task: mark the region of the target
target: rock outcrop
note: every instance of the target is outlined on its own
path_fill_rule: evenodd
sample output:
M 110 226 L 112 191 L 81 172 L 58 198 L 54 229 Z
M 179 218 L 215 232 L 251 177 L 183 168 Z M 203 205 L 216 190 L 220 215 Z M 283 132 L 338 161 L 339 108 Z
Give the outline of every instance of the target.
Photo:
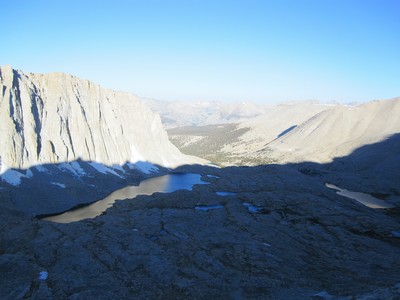
M 399 299 L 399 267 L 400 227 L 397 216 L 391 216 L 380 210 L 375 210 L 338 195 L 333 190 L 326 188 L 320 177 L 309 176 L 287 166 L 270 165 L 258 167 L 235 167 L 227 168 L 189 167 L 179 170 L 200 173 L 209 184 L 195 186 L 192 191 L 178 191 L 167 194 L 158 193 L 118 202 L 101 216 L 67 224 L 60 224 L 24 218 L 2 208 L 0 243 L 0 299 L 96 299 L 124 298 L 147 299 L 336 299 Z M 210 208 L 200 210 L 195 207 Z
M 52 163 L 70 162 L 78 159 L 100 163 L 110 166 L 145 161 L 167 167 L 199 161 L 194 158 L 182 155 L 178 149 L 169 142 L 168 137 L 161 124 L 160 117 L 133 95 L 102 88 L 95 83 L 62 73 L 42 74 L 26 74 L 8 66 L 0 68 L 0 121 L 1 125 L 0 138 L 0 158 L 2 173 L 8 168 L 26 169 L 34 165 Z

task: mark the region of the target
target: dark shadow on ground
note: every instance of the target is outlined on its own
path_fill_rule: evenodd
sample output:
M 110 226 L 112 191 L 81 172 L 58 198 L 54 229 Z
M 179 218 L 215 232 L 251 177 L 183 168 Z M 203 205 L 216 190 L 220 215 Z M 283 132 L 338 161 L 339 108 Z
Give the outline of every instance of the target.
M 150 164 L 147 162 L 137 162 L 136 164 L 126 163 L 121 166 L 117 165 L 109 166 L 92 161 L 84 161 L 78 158 L 78 160 L 53 164 L 47 164 L 37 165 L 27 169 L 9 169 L 1 176 L 0 187 L 0 194 L 4 200 L 2 204 L 33 216 L 58 213 L 102 199 L 110 193 L 117 189 L 130 185 L 137 185 L 142 180 L 157 175 L 163 175 L 172 171 L 161 166 Z
M 77 160 L 73 162 L 65 163 L 39 165 L 25 170 L 10 169 L 1 177 L 6 178 L 18 176 L 21 183 L 15 186 L 4 180 L 0 182 L 0 193 L 11 202 L 10 205 L 31 215 L 41 215 L 58 213 L 99 200 L 118 188 L 130 185 L 136 185 L 143 179 L 154 176 L 158 176 L 172 172 L 196 172 L 203 175 L 223 172 L 228 175 L 232 172 L 236 173 L 245 170 L 262 168 L 265 173 L 274 172 L 284 174 L 288 168 L 294 169 L 309 177 L 313 177 L 323 183 L 329 182 L 341 187 L 377 195 L 382 198 L 387 198 L 392 195 L 400 196 L 400 134 L 395 134 L 380 142 L 360 147 L 347 156 L 334 159 L 332 163 L 323 164 L 308 162 L 279 165 L 274 164 L 255 167 L 228 167 L 221 169 L 217 169 L 211 166 L 189 165 L 180 167 L 174 170 L 158 166 L 151 169 L 152 165 L 146 162 L 138 162 L 135 167 L 128 163 L 121 166 L 108 166 L 90 161 Z
M 333 183 L 349 189 L 357 190 L 369 193 L 393 195 L 400 195 L 400 134 L 395 134 L 380 142 L 365 145 L 355 150 L 347 156 L 335 158 L 331 163 L 322 164 L 307 162 L 288 165 L 309 176 L 320 177 Z
M 210 184 L 194 186 L 193 190 L 143 196 L 117 202 L 103 214 L 95 218 L 67 224 L 61 224 L 38 220 L 21 212 L 22 204 L 47 203 L 41 209 L 51 211 L 51 203 L 76 204 L 95 201 L 113 190 L 129 184 L 136 184 L 143 178 L 157 174 L 141 174 L 136 169 L 122 178 L 113 174 L 99 174 L 91 169 L 89 162 L 79 161 L 79 166 L 94 177 L 80 178 L 53 165 L 45 165 L 53 174 L 30 170 L 34 175 L 30 178 L 22 178 L 20 187 L 1 182 L 0 255 L 0 298 L 9 299 L 24 298 L 158 298 L 162 299 L 198 298 L 307 299 L 317 294 L 344 296 L 373 293 L 375 299 L 399 298 L 400 292 L 394 285 L 399 282 L 400 223 L 398 218 L 383 211 L 369 208 L 339 195 L 324 186 L 327 181 L 343 187 L 385 194 L 387 202 L 399 194 L 399 135 L 397 134 L 382 142 L 361 147 L 346 157 L 338 158 L 329 164 L 302 163 L 296 164 L 217 168 L 210 166 L 183 166 L 173 170 L 163 169 L 158 173 L 179 172 L 199 173 Z M 46 279 L 40 279 L 41 272 L 46 272 Z M 65 188 L 51 182 L 65 184 Z M 28 170 L 19 170 L 24 176 Z M 224 197 L 220 192 L 230 192 Z

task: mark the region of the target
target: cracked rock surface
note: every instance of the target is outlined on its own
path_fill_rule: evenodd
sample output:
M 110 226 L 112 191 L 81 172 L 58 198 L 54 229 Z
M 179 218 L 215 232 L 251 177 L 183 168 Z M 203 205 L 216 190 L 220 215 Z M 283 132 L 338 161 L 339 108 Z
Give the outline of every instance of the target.
M 67 224 L 59 224 L 29 218 L 10 207 L 2 208 L 0 247 L 0 270 L 1 276 L 0 299 L 110 299 L 115 298 L 156 299 L 209 298 L 252 299 L 355 299 L 379 299 L 383 294 L 386 299 L 399 299 L 400 238 L 392 232 L 400 232 L 399 216 L 370 208 L 338 195 L 327 188 L 319 178 L 306 175 L 293 168 L 282 166 L 219 169 L 204 167 L 190 169 L 201 174 L 211 184 L 194 186 L 193 191 L 179 191 L 168 194 L 157 193 L 150 196 L 139 196 L 134 199 L 119 201 L 102 215 L 95 218 Z M 207 210 L 196 210 L 195 206 L 209 206 L 215 208 Z M 217 195 L 218 191 L 237 192 L 226 196 Z M 210 173 L 220 178 L 204 176 Z M 258 209 L 249 210 L 249 205 Z
M 172 167 L 185 163 L 203 162 L 202 160 L 184 155 L 168 141 L 167 132 L 163 129 L 159 115 L 154 113 L 137 97 L 131 94 L 103 88 L 93 82 L 62 73 L 39 74 L 27 73 L 7 67 L 0 67 L 0 121 L 2 125 L 0 132 L 0 173 L 4 173 L 7 168 L 24 169 L 40 164 L 70 162 L 78 159 L 106 164 L 109 166 L 148 161 L 163 166 Z

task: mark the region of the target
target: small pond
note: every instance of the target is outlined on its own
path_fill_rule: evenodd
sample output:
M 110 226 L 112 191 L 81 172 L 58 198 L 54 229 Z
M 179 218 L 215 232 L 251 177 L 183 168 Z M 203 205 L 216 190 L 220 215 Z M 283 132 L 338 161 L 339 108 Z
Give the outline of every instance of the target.
M 43 218 L 42 220 L 50 221 L 58 223 L 69 223 L 89 218 L 93 218 L 102 214 L 106 210 L 113 205 L 116 200 L 132 199 L 139 195 L 150 195 L 157 192 L 168 193 L 180 190 L 192 190 L 192 187 L 196 184 L 205 184 L 209 183 L 201 180 L 201 175 L 192 173 L 175 173 L 172 174 L 151 178 L 144 180 L 137 186 L 128 186 L 113 192 L 105 198 L 83 207 L 71 210 L 58 215 Z
M 233 196 L 238 194 L 235 192 L 228 192 L 224 191 L 223 191 L 216 192 L 216 195 L 221 196 Z
M 326 183 L 325 186 L 329 188 L 337 190 L 337 194 L 345 197 L 353 199 L 371 208 L 380 209 L 394 208 L 395 206 L 383 200 L 381 200 L 370 195 L 365 193 L 357 192 L 353 192 L 346 189 L 342 189 L 332 184 Z

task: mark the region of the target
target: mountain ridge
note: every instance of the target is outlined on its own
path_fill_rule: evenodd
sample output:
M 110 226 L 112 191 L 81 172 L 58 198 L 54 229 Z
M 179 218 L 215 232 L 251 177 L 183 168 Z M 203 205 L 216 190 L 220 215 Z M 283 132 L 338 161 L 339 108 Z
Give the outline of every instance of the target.
M 193 162 L 202 162 L 198 159 L 181 154 L 179 150 L 169 142 L 168 137 L 162 126 L 159 115 L 155 114 L 138 98 L 131 94 L 102 88 L 93 82 L 60 72 L 45 74 L 24 73 L 7 66 L 0 68 L 0 89 L 2 93 L 0 101 L 0 121 L 3 127 L 0 133 L 0 158 L 3 172 L 7 168 L 27 168 L 35 164 L 67 162 L 79 159 L 112 165 L 122 165 L 127 162 L 146 161 L 167 167 Z
M 149 105 L 152 110 L 160 114 L 164 127 L 168 129 L 184 126 L 198 126 L 222 124 L 226 123 L 239 122 L 253 118 L 263 113 L 267 110 L 268 106 L 249 102 L 231 103 L 226 103 L 219 101 L 200 101 L 194 102 L 170 101 L 162 101 L 145 98 L 143 100 Z
M 289 134 L 285 135 L 278 140 L 274 141 L 269 145 L 273 151 L 277 151 L 285 156 L 286 161 L 298 161 L 307 159 L 312 161 L 327 162 L 336 157 L 345 156 L 361 146 L 383 141 L 389 136 L 400 132 L 400 98 L 393 98 L 393 99 L 373 101 L 352 107 L 347 107 L 339 106 L 323 111 L 296 128 Z
M 344 105 L 340 104 L 331 105 L 312 103 L 281 104 L 270 108 L 267 112 L 254 118 L 231 125 L 224 124 L 223 136 L 218 134 L 218 127 L 184 128 L 168 129 L 170 138 L 184 153 L 200 155 L 223 165 L 254 165 L 268 163 L 284 163 L 310 161 L 325 163 L 331 161 L 336 157 L 345 156 L 361 146 L 381 141 L 392 135 L 400 132 L 400 119 L 396 116 L 400 115 L 400 97 L 386 100 L 377 100 L 355 106 Z M 209 151 L 210 147 L 202 144 L 208 140 L 210 145 L 216 145 Z M 200 138 L 198 132 L 202 132 Z M 231 139 L 227 140 L 228 135 Z

